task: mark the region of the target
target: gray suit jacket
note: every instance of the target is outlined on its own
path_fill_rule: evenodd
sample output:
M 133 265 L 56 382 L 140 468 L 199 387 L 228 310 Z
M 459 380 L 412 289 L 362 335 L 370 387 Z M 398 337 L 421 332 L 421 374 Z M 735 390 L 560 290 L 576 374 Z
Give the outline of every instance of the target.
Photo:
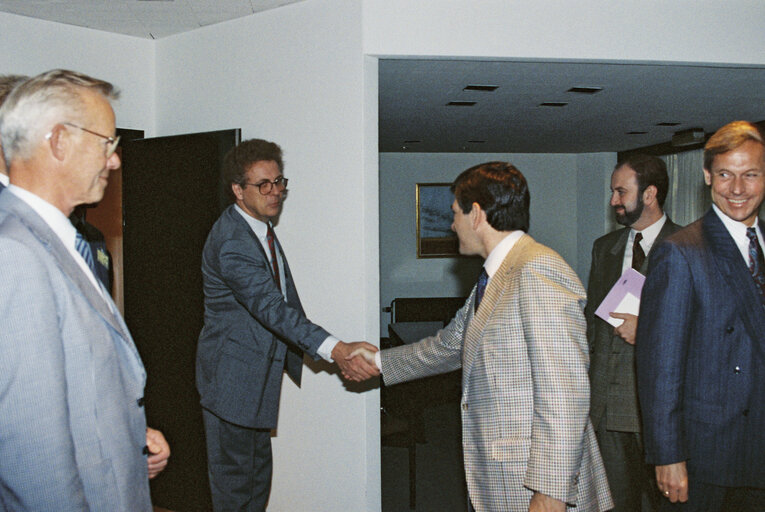
M 0 336 L 0 510 L 151 511 L 146 458 L 142 453 L 146 437 L 146 425 L 142 400 L 146 373 L 126 327 L 114 304 L 100 295 L 56 235 L 34 210 L 12 193 L 4 191 L 0 196 L 0 266 L 2 273 L 0 292 L 0 313 L 3 323 Z
M 622 228 L 600 237 L 593 243 L 591 266 L 587 291 L 588 303 L 585 309 L 591 358 L 590 369 L 591 395 L 591 418 L 595 429 L 598 429 L 601 421 L 606 420 L 606 429 L 623 432 L 641 432 L 635 371 L 635 347 L 627 343 L 619 336 L 614 334 L 614 327 L 593 313 L 622 274 L 622 265 L 630 228 Z M 667 218 L 640 271 L 646 274 L 651 254 L 663 238 L 677 231 L 680 227 Z
M 475 289 L 450 324 L 433 336 L 413 344 L 381 351 L 382 372 L 386 385 L 462 368 L 463 376 L 461 401 L 464 459 L 469 495 L 475 510 L 492 512 L 526 510 L 534 490 L 577 506 L 577 510 L 596 511 L 611 509 L 612 504 L 601 459 L 589 417 L 588 354 L 583 311 L 585 292 L 575 273 L 557 253 L 524 235 L 515 245 L 489 283 L 478 311 L 474 313 Z
M 203 407 L 228 422 L 251 428 L 276 428 L 282 372 L 286 368 L 289 375 L 299 384 L 302 368 L 302 350 L 315 358 L 317 349 L 330 333 L 310 322 L 304 314 L 284 252 L 279 248 L 283 259 L 287 294 L 286 301 L 274 282 L 271 266 L 259 240 L 245 220 L 232 205 L 226 209 L 210 231 L 203 252 L 202 267 L 205 302 L 204 326 L 199 338 L 197 350 L 196 381 Z

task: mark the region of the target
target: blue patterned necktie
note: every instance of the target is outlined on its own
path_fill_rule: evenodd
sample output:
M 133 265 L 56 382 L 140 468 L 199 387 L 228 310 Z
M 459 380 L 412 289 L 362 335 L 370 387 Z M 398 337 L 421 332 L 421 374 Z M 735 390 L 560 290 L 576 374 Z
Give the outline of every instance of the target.
M 749 239 L 749 269 L 756 284 L 757 284 L 764 307 L 765 305 L 765 259 L 763 255 L 762 249 L 759 243 L 755 227 L 751 227 L 747 229 L 747 236 Z
M 83 237 L 80 232 L 76 232 L 75 247 L 78 252 L 83 258 L 88 265 L 90 269 L 94 276 L 97 274 L 95 274 L 94 261 L 92 251 L 90 245 Z
M 477 310 L 480 303 L 483 297 L 488 281 L 488 275 L 484 267 L 483 268 L 478 280 L 475 303 L 475 309 Z

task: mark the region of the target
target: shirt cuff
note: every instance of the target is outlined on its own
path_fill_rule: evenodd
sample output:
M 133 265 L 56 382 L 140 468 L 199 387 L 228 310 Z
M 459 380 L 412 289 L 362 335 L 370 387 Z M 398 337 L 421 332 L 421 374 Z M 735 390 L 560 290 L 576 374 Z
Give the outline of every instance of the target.
M 382 373 L 382 368 L 380 351 L 378 351 L 374 353 L 375 363 L 379 371 L 380 370 Z
M 331 354 L 335 346 L 340 340 L 330 334 L 324 341 L 317 350 L 317 354 L 323 359 L 329 362 L 333 362 Z

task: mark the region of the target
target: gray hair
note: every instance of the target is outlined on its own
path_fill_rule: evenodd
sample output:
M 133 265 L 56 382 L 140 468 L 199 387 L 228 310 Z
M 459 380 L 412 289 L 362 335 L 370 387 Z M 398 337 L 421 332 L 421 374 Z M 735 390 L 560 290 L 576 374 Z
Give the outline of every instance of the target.
M 82 115 L 84 108 L 84 102 L 81 96 L 82 90 L 87 89 L 101 94 L 107 99 L 117 99 L 119 94 L 112 84 L 74 71 L 57 69 L 40 74 L 18 85 L 8 96 L 0 109 L 0 140 L 2 140 L 6 163 L 10 168 L 10 162 L 16 158 L 25 159 L 30 158 L 37 144 L 56 123 L 67 122 L 82 122 Z

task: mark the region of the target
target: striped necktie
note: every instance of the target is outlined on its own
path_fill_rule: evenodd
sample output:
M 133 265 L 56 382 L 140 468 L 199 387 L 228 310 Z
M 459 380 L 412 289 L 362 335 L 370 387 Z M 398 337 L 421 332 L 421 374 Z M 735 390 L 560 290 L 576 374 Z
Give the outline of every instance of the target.
M 747 229 L 747 236 L 749 239 L 749 264 L 748 266 L 754 280 L 758 287 L 763 304 L 765 307 L 765 258 L 757 236 L 756 230 L 753 226 Z
M 95 276 L 95 266 L 92 251 L 90 245 L 83 237 L 79 231 L 77 231 L 75 239 L 75 247 L 78 252 L 83 258 L 87 264 L 94 276 Z

